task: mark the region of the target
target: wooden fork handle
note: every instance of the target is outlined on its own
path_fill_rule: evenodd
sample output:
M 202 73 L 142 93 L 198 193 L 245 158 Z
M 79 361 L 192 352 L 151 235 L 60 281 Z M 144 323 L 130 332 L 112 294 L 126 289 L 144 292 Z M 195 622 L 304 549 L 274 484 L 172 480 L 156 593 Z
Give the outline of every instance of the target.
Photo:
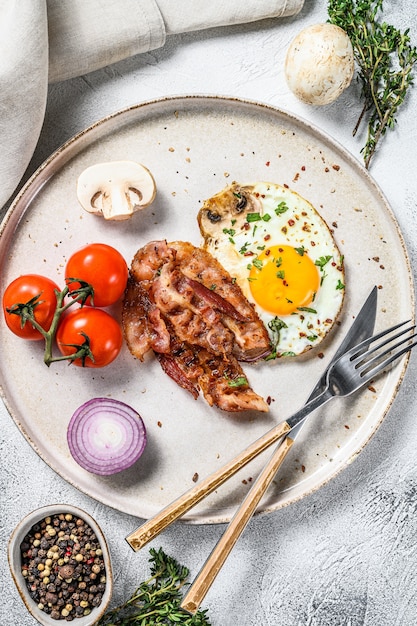
M 270 460 L 260 474 L 221 537 L 186 594 L 181 604 L 181 608 L 190 613 L 195 614 L 228 556 L 254 513 L 256 508 L 293 444 L 294 440 L 287 436 L 274 452 Z
M 290 429 L 289 425 L 284 421 L 266 433 L 224 466 L 201 481 L 166 507 L 155 516 L 147 521 L 125 539 L 136 552 L 172 523 L 184 514 L 243 467 L 250 461 L 287 433 Z

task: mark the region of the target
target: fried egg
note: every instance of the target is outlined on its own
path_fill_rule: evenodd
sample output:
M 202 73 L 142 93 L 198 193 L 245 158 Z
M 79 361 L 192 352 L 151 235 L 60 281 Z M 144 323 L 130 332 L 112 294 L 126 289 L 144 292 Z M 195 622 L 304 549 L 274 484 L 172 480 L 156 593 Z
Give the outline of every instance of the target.
M 330 229 L 311 203 L 289 188 L 273 183 L 259 182 L 252 185 L 241 185 L 234 183 L 218 194 L 205 201 L 198 215 L 198 222 L 203 238 L 203 247 L 215 257 L 238 283 L 247 299 L 252 303 L 269 332 L 272 348 L 271 357 L 293 356 L 301 354 L 318 345 L 330 331 L 339 315 L 344 300 L 344 262 Z

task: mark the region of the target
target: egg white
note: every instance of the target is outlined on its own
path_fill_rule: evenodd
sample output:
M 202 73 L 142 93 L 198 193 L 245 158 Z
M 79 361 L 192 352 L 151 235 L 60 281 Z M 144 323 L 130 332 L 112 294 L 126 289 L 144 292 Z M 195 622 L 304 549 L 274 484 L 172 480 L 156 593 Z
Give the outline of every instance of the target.
M 232 216 L 229 224 L 223 220 L 222 233 L 206 242 L 206 248 L 216 258 L 238 283 L 246 297 L 253 305 L 268 330 L 273 348 L 271 357 L 292 356 L 299 355 L 318 345 L 331 329 L 338 317 L 344 299 L 344 262 L 329 227 L 311 204 L 297 193 L 286 187 L 270 183 L 260 182 L 250 186 L 251 193 L 257 197 L 259 209 L 259 219 L 249 220 L 237 228 Z M 275 245 L 286 245 L 298 249 L 301 254 L 307 254 L 316 266 L 319 274 L 320 285 L 310 305 L 287 315 L 275 315 L 267 311 L 257 303 L 251 292 L 249 276 L 252 265 L 265 246 L 270 247 Z

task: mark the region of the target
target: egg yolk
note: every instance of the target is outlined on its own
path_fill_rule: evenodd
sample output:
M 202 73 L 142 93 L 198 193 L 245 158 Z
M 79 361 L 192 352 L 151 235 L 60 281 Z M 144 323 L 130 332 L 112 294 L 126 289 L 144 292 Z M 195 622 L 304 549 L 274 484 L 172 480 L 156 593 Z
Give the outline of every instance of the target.
M 249 277 L 251 293 L 257 304 L 265 310 L 276 315 L 289 315 L 301 307 L 306 307 L 311 304 L 319 288 L 320 280 L 318 269 L 309 256 L 301 250 L 285 245 L 268 247 L 259 255 L 251 267 Z

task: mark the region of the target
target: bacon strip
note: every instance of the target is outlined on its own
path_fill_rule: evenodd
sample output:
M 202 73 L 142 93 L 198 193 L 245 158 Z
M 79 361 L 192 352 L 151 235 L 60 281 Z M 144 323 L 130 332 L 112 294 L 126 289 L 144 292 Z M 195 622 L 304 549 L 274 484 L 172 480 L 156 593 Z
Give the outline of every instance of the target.
M 250 388 L 238 360 L 254 360 L 269 353 L 270 346 L 268 333 L 253 308 L 219 263 L 208 253 L 185 242 L 153 241 L 137 251 L 132 263 L 129 281 L 123 304 L 122 321 L 127 344 L 133 355 L 142 360 L 148 350 L 154 351 L 164 371 L 180 386 L 188 391 L 196 398 L 201 390 L 208 403 L 228 411 L 256 410 L 268 411 L 267 403 Z

